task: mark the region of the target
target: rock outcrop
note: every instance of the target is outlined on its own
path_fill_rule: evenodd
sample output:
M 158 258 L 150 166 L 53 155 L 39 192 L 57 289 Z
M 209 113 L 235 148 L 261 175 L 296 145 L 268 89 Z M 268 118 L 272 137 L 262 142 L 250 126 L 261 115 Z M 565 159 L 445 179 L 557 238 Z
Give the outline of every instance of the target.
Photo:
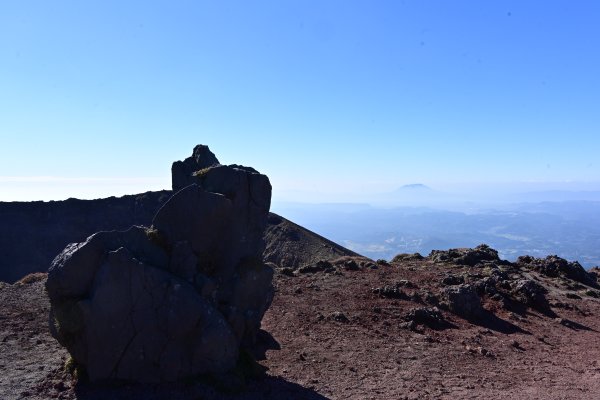
M 486 262 L 495 263 L 501 262 L 497 251 L 484 244 L 482 244 L 474 248 L 461 248 L 445 250 L 433 250 L 428 257 L 431 260 L 435 262 L 443 262 L 460 265 L 474 266 L 480 264 L 485 264 Z
M 595 277 L 584 269 L 577 261 L 571 262 L 555 255 L 551 255 L 544 258 L 537 258 L 529 256 L 522 256 L 518 258 L 517 263 L 520 266 L 536 270 L 545 275 L 551 277 L 559 277 L 559 276 L 579 282 L 589 286 L 595 286 L 597 285 Z
M 191 175 L 190 184 L 175 193 L 156 214 L 151 227 L 134 226 L 126 231 L 98 232 L 82 243 L 70 244 L 55 259 L 50 267 L 46 286 L 52 307 L 50 319 L 52 333 L 69 351 L 76 362 L 85 367 L 91 380 L 122 379 L 143 382 L 172 381 L 205 373 L 221 373 L 232 369 L 237 362 L 240 349 L 253 347 L 261 320 L 273 297 L 272 269 L 262 262 L 263 236 L 270 205 L 271 187 L 267 177 L 248 167 L 220 165 L 207 147 L 196 146 L 193 157 L 194 165 L 189 159 L 173 165 L 201 166 L 200 172 Z M 212 155 L 209 167 L 202 162 L 206 154 Z

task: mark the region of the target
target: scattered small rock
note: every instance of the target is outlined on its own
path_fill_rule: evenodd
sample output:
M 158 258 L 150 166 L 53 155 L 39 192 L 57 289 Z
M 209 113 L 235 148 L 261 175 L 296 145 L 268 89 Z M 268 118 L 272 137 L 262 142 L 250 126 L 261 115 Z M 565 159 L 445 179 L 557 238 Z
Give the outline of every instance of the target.
M 372 292 L 382 297 L 389 298 L 407 300 L 411 298 L 399 288 L 402 287 L 398 284 L 391 286 L 385 286 L 373 289 Z
M 332 319 L 337 322 L 346 323 L 350 322 L 349 321 L 349 320 L 344 313 L 337 311 L 331 315 L 331 319 Z
M 436 307 L 431 308 L 427 307 L 421 307 L 419 308 L 415 308 L 409 311 L 403 318 L 404 321 L 409 322 L 413 322 L 416 324 L 422 324 L 427 326 L 431 328 L 437 329 L 445 327 L 447 323 L 443 315 L 440 310 Z
M 522 351 L 523 350 L 524 350 L 521 346 L 519 342 L 515 340 L 514 340 L 510 342 L 510 346 L 514 348 Z
M 328 261 L 325 260 L 321 260 L 311 265 L 306 265 L 299 268 L 298 267 L 298 272 L 301 273 L 306 273 L 327 272 L 332 272 L 336 271 L 332 264 Z
M 448 275 L 442 279 L 442 284 L 448 286 L 458 285 L 464 283 L 464 278 L 463 276 L 455 275 Z

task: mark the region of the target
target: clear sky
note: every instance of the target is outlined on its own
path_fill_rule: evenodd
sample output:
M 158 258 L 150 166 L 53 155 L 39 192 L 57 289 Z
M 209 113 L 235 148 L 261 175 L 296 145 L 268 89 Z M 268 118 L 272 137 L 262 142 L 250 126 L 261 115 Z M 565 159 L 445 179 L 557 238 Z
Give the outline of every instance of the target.
M 4 1 L 0 2 L 0 200 L 99 197 L 170 187 L 170 163 L 188 156 L 196 143 L 208 144 L 223 163 L 249 164 L 270 176 L 276 199 L 293 199 L 294 193 L 308 192 L 318 202 L 320 194 L 392 190 L 404 184 L 419 182 L 432 186 L 456 183 L 573 182 L 594 186 L 600 183 L 600 1 L 445 1 L 149 1 Z

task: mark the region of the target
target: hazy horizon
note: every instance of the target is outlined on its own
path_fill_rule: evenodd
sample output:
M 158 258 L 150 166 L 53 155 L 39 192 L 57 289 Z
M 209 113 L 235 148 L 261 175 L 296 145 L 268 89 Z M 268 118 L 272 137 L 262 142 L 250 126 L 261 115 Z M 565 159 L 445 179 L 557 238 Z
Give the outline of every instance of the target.
M 376 206 L 431 205 L 435 203 L 441 207 L 459 202 L 473 202 L 482 204 L 530 201 L 600 200 L 600 182 L 556 182 L 444 183 L 427 184 L 419 182 L 380 185 L 374 184 L 361 190 L 351 191 L 342 188 L 338 191 L 298 190 L 280 190 L 277 186 L 273 186 L 273 203 L 304 203 L 309 204 L 332 203 L 368 203 Z M 102 178 L 37 176 L 19 177 L 0 177 L 0 201 L 60 201 L 68 198 L 91 199 L 137 194 L 149 191 L 171 190 L 171 176 L 158 178 L 146 177 L 127 177 L 125 173 L 122 178 Z M 423 189 L 413 189 L 411 185 L 423 185 Z M 528 201 L 527 196 L 533 197 Z

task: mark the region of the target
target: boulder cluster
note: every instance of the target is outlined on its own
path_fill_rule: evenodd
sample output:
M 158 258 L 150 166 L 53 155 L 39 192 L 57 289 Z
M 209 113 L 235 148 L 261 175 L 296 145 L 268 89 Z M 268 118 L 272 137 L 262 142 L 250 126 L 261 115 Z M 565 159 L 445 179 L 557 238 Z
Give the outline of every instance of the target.
M 121 379 L 142 382 L 173 381 L 206 373 L 221 373 L 231 370 L 237 363 L 241 352 L 253 346 L 262 318 L 273 297 L 272 269 L 262 262 L 263 236 L 270 205 L 271 186 L 267 177 L 248 167 L 221 165 L 207 146 L 197 146 L 190 158 L 173 164 L 173 187 L 176 192 L 156 214 L 151 227 L 133 226 L 125 231 L 98 232 L 84 242 L 70 244 L 52 261 L 46 286 L 51 303 L 50 323 L 53 336 L 67 348 L 75 362 L 86 370 L 90 380 Z
M 596 286 L 596 276 L 587 272 L 577 261 L 571 262 L 568 261 L 555 255 L 550 255 L 545 258 L 536 258 L 529 256 L 522 256 L 517 259 L 517 264 L 527 268 L 533 269 L 549 277 L 563 277 L 590 286 Z
M 463 248 L 444 250 L 433 250 L 428 257 L 431 260 L 435 262 L 446 262 L 460 265 L 475 266 L 475 265 L 487 262 L 492 263 L 497 263 L 501 262 L 497 251 L 485 244 L 482 244 L 474 248 Z

